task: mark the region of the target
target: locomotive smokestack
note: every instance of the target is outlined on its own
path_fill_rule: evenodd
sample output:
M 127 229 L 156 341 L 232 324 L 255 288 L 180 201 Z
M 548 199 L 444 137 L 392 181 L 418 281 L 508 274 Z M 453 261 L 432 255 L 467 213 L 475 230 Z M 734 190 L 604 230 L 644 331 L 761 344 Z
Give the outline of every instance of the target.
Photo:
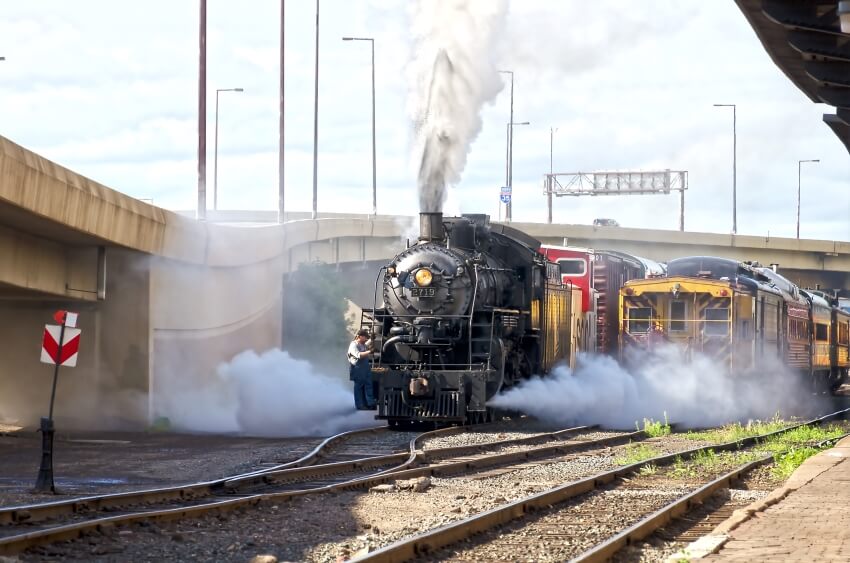
M 443 241 L 445 238 L 445 233 L 442 221 L 443 216 L 442 212 L 420 212 L 420 230 L 419 241 L 425 242 L 438 241 Z

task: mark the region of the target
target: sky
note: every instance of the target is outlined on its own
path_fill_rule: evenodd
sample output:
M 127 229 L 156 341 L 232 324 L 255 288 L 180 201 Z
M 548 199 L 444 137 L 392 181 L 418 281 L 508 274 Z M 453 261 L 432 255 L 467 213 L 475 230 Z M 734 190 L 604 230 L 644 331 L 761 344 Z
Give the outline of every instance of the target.
M 513 0 L 491 56 L 498 68 L 514 70 L 514 120 L 531 124 L 515 127 L 513 165 L 513 221 L 546 222 L 547 208 L 541 185 L 551 161 L 555 172 L 686 169 L 685 224 L 687 230 L 729 234 L 732 226 L 732 111 L 712 104 L 737 104 L 737 206 L 738 234 L 795 237 L 798 159 L 821 159 L 802 166 L 801 237 L 850 241 L 850 155 L 821 118 L 834 108 L 813 103 L 774 65 L 734 1 L 646 0 L 636 3 L 606 0 Z M 0 26 L 0 135 L 112 188 L 171 210 L 194 210 L 197 200 L 198 1 L 4 0 Z M 341 41 L 343 35 L 375 38 L 378 213 L 409 215 L 418 213 L 411 104 L 411 10 L 406 0 L 322 0 L 320 24 L 318 139 L 318 211 L 370 213 L 372 189 L 370 43 Z M 208 1 L 207 204 L 213 205 L 216 88 L 244 88 L 244 92 L 221 92 L 218 125 L 218 209 L 277 209 L 278 173 L 279 1 Z M 312 204 L 313 105 L 315 2 L 290 0 L 286 5 L 285 176 L 287 210 L 310 211 Z M 510 88 L 508 83 L 481 112 L 482 128 L 470 147 L 466 166 L 446 205 L 446 213 L 487 213 L 500 217 L 499 190 L 505 184 L 506 124 L 509 120 Z M 554 222 L 588 224 L 598 217 L 613 218 L 625 227 L 678 229 L 679 196 L 671 195 L 555 198 Z

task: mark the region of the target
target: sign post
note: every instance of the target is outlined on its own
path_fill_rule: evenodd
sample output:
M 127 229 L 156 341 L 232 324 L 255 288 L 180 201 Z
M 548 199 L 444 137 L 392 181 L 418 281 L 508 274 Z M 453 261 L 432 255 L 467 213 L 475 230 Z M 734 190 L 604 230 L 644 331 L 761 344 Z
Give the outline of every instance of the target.
M 511 202 L 512 196 L 512 186 L 502 186 L 500 193 L 500 199 L 501 203 L 508 204 Z
M 38 492 L 49 493 L 55 493 L 53 474 L 53 446 L 55 429 L 53 423 L 53 413 L 58 375 L 59 365 L 75 366 L 81 330 L 75 328 L 78 314 L 61 310 L 54 313 L 54 319 L 59 323 L 59 327 L 52 325 L 45 325 L 41 357 L 41 362 L 55 364 L 48 417 L 40 417 L 40 430 L 42 434 L 42 456 L 38 475 L 34 490 Z

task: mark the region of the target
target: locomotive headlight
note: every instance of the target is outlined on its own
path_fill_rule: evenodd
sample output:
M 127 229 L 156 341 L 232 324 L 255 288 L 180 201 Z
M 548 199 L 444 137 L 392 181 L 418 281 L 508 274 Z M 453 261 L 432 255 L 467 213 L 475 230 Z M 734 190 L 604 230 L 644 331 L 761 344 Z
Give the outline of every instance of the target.
M 422 287 L 426 287 L 431 284 L 433 279 L 433 275 L 431 271 L 426 268 L 420 268 L 415 274 L 414 278 L 417 285 Z

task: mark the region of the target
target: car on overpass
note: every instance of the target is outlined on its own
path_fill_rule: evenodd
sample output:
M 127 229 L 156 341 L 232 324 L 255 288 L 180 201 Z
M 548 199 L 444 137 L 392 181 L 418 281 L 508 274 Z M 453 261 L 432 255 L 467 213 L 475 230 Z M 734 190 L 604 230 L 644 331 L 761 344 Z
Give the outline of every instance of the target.
M 593 226 L 619 227 L 620 225 L 616 220 L 608 218 L 596 218 L 593 222 Z

